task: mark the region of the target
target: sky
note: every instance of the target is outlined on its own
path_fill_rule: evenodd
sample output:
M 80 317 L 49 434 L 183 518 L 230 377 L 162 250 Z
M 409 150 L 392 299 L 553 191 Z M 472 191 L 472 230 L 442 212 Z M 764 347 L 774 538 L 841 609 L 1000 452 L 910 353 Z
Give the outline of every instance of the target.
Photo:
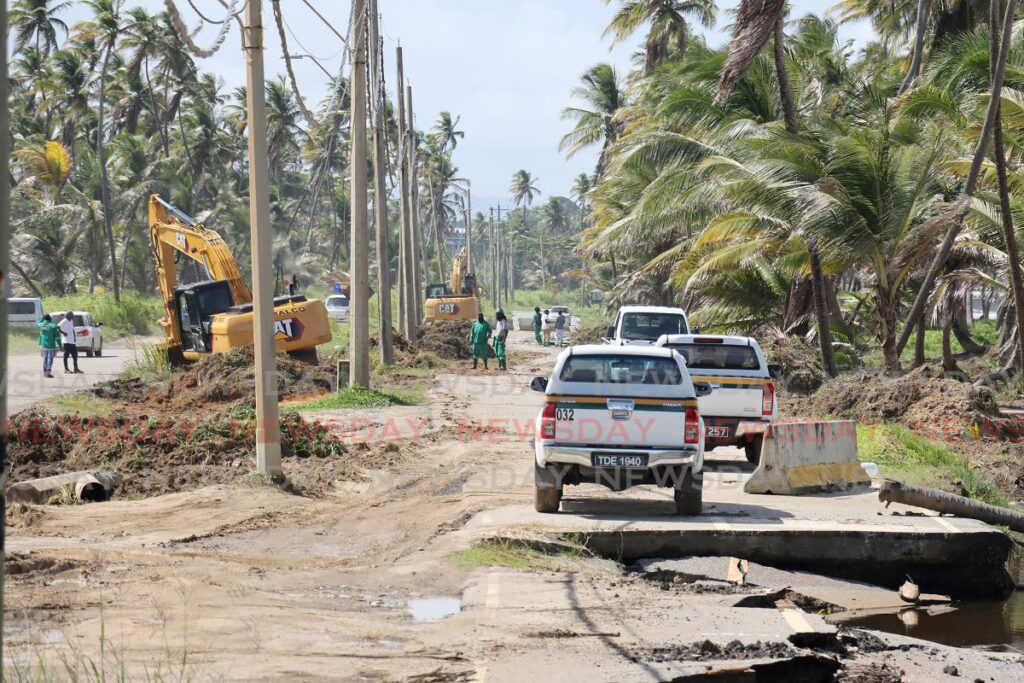
M 475 212 L 500 202 L 507 206 L 508 186 L 514 172 L 525 168 L 537 178 L 543 197 L 567 194 L 575 176 L 593 171 L 597 153 L 582 153 L 568 160 L 558 150 L 558 140 L 572 125 L 560 119 L 560 111 L 571 103 L 570 92 L 591 65 L 606 60 L 623 75 L 631 68 L 631 56 L 644 38 L 639 33 L 630 42 L 611 48 L 610 40 L 600 37 L 619 2 L 599 0 L 379 0 L 388 90 L 393 92 L 395 81 L 394 50 L 399 41 L 404 48 L 406 80 L 413 86 L 417 128 L 430 129 L 442 110 L 460 117 L 458 128 L 466 133 L 454 153 L 460 176 L 471 179 Z M 291 54 L 310 53 L 332 74 L 339 70 L 343 49 L 341 41 L 306 5 L 304 0 L 280 0 Z M 222 48 L 211 58 L 199 60 L 200 67 L 221 77 L 228 88 L 246 82 L 237 28 L 233 30 Z M 292 60 L 301 92 L 311 106 L 327 93 L 325 73 L 309 59 Z M 270 2 L 264 2 L 266 57 L 265 67 L 268 78 L 285 71 Z M 333 0 L 308 0 L 344 35 L 347 29 L 350 3 Z M 719 25 L 707 33 L 711 46 L 727 41 L 731 12 L 740 0 L 719 0 Z M 791 17 L 825 12 L 836 0 L 791 0 Z M 870 38 L 870 27 L 861 24 L 842 27 L 841 38 L 861 43 Z M 225 12 L 216 0 L 191 0 L 208 18 L 222 18 Z M 126 0 L 126 6 L 142 6 L 153 12 L 164 9 L 164 0 Z M 190 27 L 200 21 L 185 0 L 174 0 Z M 206 27 L 195 39 L 202 48 L 211 45 L 217 27 Z M 68 23 L 88 15 L 79 2 L 63 16 Z

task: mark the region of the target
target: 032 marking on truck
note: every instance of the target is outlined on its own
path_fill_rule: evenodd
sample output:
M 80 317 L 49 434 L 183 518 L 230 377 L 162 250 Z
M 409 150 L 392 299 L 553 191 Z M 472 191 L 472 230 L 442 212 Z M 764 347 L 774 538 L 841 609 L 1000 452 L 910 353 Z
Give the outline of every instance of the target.
M 555 419 L 559 421 L 573 421 L 575 411 L 571 408 L 556 408 L 555 415 Z

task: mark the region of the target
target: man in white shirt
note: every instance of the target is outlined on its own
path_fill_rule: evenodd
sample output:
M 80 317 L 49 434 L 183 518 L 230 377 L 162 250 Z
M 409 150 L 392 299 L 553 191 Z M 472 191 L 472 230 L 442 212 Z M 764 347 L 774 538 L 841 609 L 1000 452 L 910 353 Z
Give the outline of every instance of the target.
M 68 366 L 68 362 L 69 356 L 73 361 L 73 374 L 83 374 L 78 365 L 78 357 L 73 312 L 68 311 L 63 318 L 58 324 L 58 328 L 62 336 L 63 346 L 63 361 L 65 373 L 72 373 Z

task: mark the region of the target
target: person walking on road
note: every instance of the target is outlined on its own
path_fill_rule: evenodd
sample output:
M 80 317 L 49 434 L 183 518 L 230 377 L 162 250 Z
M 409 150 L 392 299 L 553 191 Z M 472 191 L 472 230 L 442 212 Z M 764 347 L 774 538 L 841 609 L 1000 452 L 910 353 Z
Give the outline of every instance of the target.
M 535 335 L 536 344 L 543 345 L 542 336 L 542 316 L 540 307 L 534 307 L 533 326 Z
M 73 312 L 68 311 L 58 325 L 59 330 L 63 339 L 63 361 L 65 373 L 72 374 L 72 370 L 68 366 L 69 357 L 73 360 L 73 374 L 83 374 L 78 365 L 78 357 L 75 328 L 73 318 Z
M 565 341 L 566 319 L 562 311 L 559 311 L 554 325 L 555 331 L 555 339 L 558 346 L 561 347 L 564 345 Z
M 496 312 L 496 323 L 494 339 L 494 350 L 499 366 L 499 370 L 507 371 L 506 356 L 506 342 L 509 332 L 509 324 L 503 309 L 498 308 Z
M 488 340 L 491 336 L 492 331 L 490 325 L 486 321 L 482 313 L 480 313 L 477 320 L 472 326 L 469 337 L 472 346 L 473 360 L 473 368 L 476 369 L 478 365 L 478 359 L 482 359 L 484 364 L 485 370 L 488 366 L 488 355 L 489 349 Z
M 43 369 L 45 378 L 53 378 L 52 367 L 54 359 L 59 348 L 58 341 L 60 333 L 57 324 L 52 322 L 52 317 L 48 314 L 44 314 L 42 318 L 37 324 L 40 331 L 39 343 L 41 350 L 43 361 Z

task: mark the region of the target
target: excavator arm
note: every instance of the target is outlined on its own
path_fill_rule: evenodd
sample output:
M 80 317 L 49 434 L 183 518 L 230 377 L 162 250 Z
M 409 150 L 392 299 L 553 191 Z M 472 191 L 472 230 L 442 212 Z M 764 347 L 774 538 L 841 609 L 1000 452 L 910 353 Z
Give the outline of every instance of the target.
M 177 285 L 176 254 L 182 254 L 196 261 L 206 270 L 209 280 L 227 280 L 235 304 L 246 304 L 252 302 L 252 293 L 242 277 L 237 264 L 227 245 L 218 233 L 204 226 L 161 198 L 158 194 L 152 194 L 149 201 L 148 218 L 157 279 L 163 301 L 165 317 L 160 323 L 170 348 L 178 348 L 182 345 L 180 320 L 174 290 Z

